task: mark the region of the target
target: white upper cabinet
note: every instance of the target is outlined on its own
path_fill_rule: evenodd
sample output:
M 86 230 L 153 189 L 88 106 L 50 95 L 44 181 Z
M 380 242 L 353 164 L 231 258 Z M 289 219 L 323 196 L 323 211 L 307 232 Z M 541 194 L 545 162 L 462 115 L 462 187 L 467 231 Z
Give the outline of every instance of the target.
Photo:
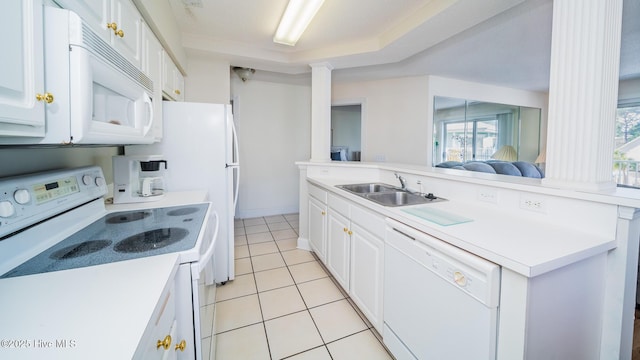
M 54 96 L 46 92 L 44 83 L 43 30 L 42 5 L 41 1 L 23 0 L 3 2 L 3 9 L 0 13 L 0 41 L 3 45 L 2 65 L 0 69 L 0 136 L 44 136 L 45 128 L 45 104 L 55 101 Z
M 163 67 L 162 76 L 163 80 L 162 89 L 164 93 L 169 99 L 177 101 L 184 101 L 184 78 L 172 60 L 167 53 L 163 50 Z
M 103 40 L 112 45 L 115 49 L 135 66 L 140 68 L 141 64 L 142 18 L 134 4 L 129 0 L 56 0 L 60 5 L 65 8 L 76 12 Z
M 114 27 L 118 28 L 112 32 L 112 44 L 118 51 L 135 65 L 140 67 L 141 61 L 141 45 L 142 19 L 133 3 L 128 0 L 112 0 L 111 7 L 111 24 L 115 23 Z

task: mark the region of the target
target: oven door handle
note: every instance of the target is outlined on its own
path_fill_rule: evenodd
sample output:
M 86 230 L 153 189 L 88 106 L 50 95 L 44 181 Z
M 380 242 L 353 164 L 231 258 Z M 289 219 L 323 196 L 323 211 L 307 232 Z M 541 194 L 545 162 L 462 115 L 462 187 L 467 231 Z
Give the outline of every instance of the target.
M 198 262 L 198 274 L 203 271 L 205 267 L 213 255 L 219 228 L 219 218 L 217 212 L 212 211 L 212 216 L 215 218 L 213 234 L 211 237 L 211 241 L 208 248 L 204 254 L 200 258 Z

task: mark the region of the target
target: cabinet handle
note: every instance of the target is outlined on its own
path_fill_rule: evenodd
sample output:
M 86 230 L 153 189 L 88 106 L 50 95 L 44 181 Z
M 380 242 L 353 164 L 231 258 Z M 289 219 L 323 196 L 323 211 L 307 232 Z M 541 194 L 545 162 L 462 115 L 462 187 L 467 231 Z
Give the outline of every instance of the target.
M 120 29 L 116 31 L 114 30 L 115 35 L 116 35 L 122 38 L 124 37 L 124 33 L 122 29 Z
M 348 235 L 352 235 L 353 233 L 350 229 L 348 232 Z
M 343 228 L 343 231 L 346 232 L 348 231 L 348 228 L 344 227 L 346 228 Z
M 326 212 L 325 211 L 321 211 L 321 215 L 324 215 L 322 216 L 326 215 Z
M 114 22 L 110 23 L 107 23 L 107 28 L 113 30 L 115 32 L 117 29 L 118 28 L 116 23 Z
M 180 93 L 182 92 L 178 89 L 174 90 L 174 93 L 178 95 L 182 94 Z
M 158 350 L 161 346 L 162 347 L 166 350 L 168 350 L 171 344 L 172 340 L 171 336 L 169 335 L 168 335 L 162 340 L 158 340 L 157 343 L 157 348 Z
M 39 101 L 44 101 L 48 104 L 51 104 L 54 100 L 54 96 L 50 93 L 46 92 L 48 93 L 42 94 L 36 94 L 36 99 Z
M 184 351 L 186 347 L 186 341 L 184 339 L 178 344 L 176 344 L 175 349 L 175 351 L 180 350 L 180 351 Z

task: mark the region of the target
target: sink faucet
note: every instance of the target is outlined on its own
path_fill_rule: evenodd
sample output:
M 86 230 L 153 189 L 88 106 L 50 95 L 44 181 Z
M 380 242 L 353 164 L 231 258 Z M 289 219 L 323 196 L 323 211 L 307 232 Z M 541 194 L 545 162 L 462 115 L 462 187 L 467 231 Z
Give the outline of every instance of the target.
M 402 190 L 407 190 L 406 183 L 406 179 L 400 175 L 399 175 L 396 173 L 394 173 L 395 176 L 400 182 Z

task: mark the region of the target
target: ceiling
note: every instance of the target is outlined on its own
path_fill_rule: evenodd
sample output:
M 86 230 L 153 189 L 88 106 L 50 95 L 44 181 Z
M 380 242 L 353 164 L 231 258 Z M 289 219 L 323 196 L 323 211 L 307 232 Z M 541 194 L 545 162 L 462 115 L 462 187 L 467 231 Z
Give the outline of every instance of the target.
M 321 8 L 295 47 L 273 43 L 272 38 L 288 0 L 169 0 L 181 32 L 182 43 L 187 54 L 229 61 L 232 65 L 255 68 L 257 77 L 277 73 L 279 77 L 308 78 L 311 63 L 328 62 L 333 66 L 333 81 L 353 81 L 429 74 L 531 90 L 543 91 L 548 90 L 551 36 L 552 0 L 404 0 L 382 1 L 358 0 L 326 0 Z M 621 78 L 640 78 L 640 0 L 624 0 L 623 39 L 621 54 Z

